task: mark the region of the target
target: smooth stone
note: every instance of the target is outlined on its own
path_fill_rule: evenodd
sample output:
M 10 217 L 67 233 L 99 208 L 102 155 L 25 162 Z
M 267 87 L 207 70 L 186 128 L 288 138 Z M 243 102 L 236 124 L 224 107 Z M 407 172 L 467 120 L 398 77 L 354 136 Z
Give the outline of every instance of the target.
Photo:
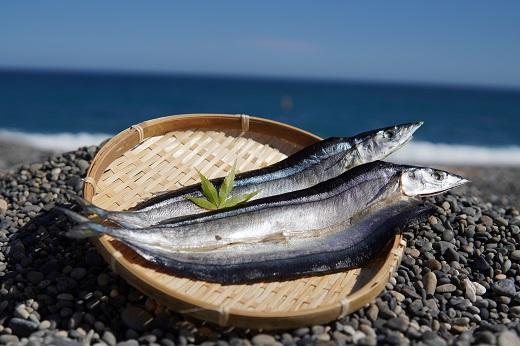
M 372 322 L 373 322 L 378 319 L 377 318 L 379 313 L 379 309 L 377 305 L 375 304 L 371 304 L 367 312 L 367 315 Z
M 515 332 L 507 330 L 502 332 L 501 332 L 498 337 L 498 345 L 501 346 L 520 346 L 520 338 Z
M 120 342 L 115 345 L 119 346 L 139 346 L 139 342 L 136 340 L 131 339 L 129 340 L 125 340 L 127 341 Z
M 436 288 L 436 292 L 439 293 L 450 293 L 455 291 L 456 290 L 456 286 L 452 284 L 443 284 L 445 285 L 441 285 Z
M 481 296 L 485 294 L 487 290 L 486 289 L 484 286 L 477 282 L 473 282 L 473 284 L 475 288 L 475 293 L 479 296 Z
M 490 269 L 491 267 L 483 257 L 478 257 L 474 260 L 473 264 L 477 270 L 478 269 L 480 271 L 486 271 Z
M 87 160 L 80 159 L 76 161 L 76 164 L 80 170 L 80 172 L 82 175 L 86 173 L 86 172 L 90 166 L 89 162 L 85 161 Z
M 483 330 L 485 331 L 480 331 L 475 334 L 475 343 L 489 344 L 492 345 L 496 343 L 496 337 L 491 331 Z
M 105 286 L 109 283 L 110 277 L 109 275 L 105 273 L 100 273 L 97 278 L 97 282 L 99 286 Z
M 396 291 L 391 291 L 391 293 L 398 302 L 403 302 L 405 300 L 405 296 L 401 293 Z
M 490 217 L 486 215 L 482 215 L 480 219 L 481 222 L 485 225 L 489 227 L 493 225 L 493 219 Z
M 414 258 L 418 258 L 420 255 L 420 251 L 414 248 L 407 248 L 406 251 L 407 254 Z
M 27 275 L 27 279 L 32 283 L 35 285 L 39 284 L 44 278 L 44 274 L 38 271 L 30 271 Z
M 465 280 L 464 278 L 463 284 L 465 292 L 466 297 L 472 302 L 475 302 L 476 300 L 476 291 L 475 287 L 471 281 L 467 278 Z
M 86 269 L 81 267 L 76 267 L 78 268 L 74 268 L 70 273 L 70 275 L 73 279 L 77 280 L 80 280 L 86 276 L 87 270 Z
M 408 322 L 402 317 L 398 317 L 388 320 L 387 325 L 387 326 L 392 329 L 401 331 L 402 332 L 406 331 L 406 330 L 408 326 Z
M 24 304 L 20 304 L 16 306 L 14 313 L 15 316 L 22 319 L 28 319 L 30 315 L 30 313 L 26 310 L 26 306 Z
M 26 337 L 24 336 L 29 336 L 32 332 L 38 330 L 38 323 L 31 321 L 18 318 L 15 317 L 10 320 L 8 326 L 12 329 L 13 333 L 19 336 Z
M 40 331 L 41 330 L 48 329 L 51 327 L 51 322 L 47 320 L 42 320 L 39 326 Z
M 442 266 L 440 262 L 439 261 L 435 259 L 432 259 L 428 261 L 427 266 L 432 270 L 441 270 Z
M 4 215 L 6 212 L 8 208 L 8 204 L 7 203 L 4 199 L 0 199 L 0 215 Z
M 453 240 L 454 236 L 454 233 L 450 230 L 445 230 L 442 234 L 442 239 L 445 241 L 449 241 Z
M 358 344 L 360 340 L 366 337 L 366 334 L 360 331 L 355 331 L 353 335 L 352 336 L 352 341 L 356 344 Z
M 121 317 L 125 325 L 130 328 L 139 331 L 143 331 L 149 328 L 151 323 L 152 323 L 153 319 L 152 315 L 145 310 L 141 308 L 133 306 L 128 306 L 122 311 Z
M 15 344 L 19 342 L 19 338 L 15 335 L 5 334 L 4 335 L 0 335 L 0 345 L 6 345 L 10 343 L 13 344 Z
M 457 318 L 454 320 L 454 324 L 458 325 L 462 325 L 465 326 L 469 324 L 470 320 L 468 317 L 459 317 L 461 318 Z
M 505 280 L 500 280 L 496 282 L 493 286 L 493 289 L 496 294 L 499 295 L 507 296 L 512 297 L 516 294 L 516 289 L 513 281 L 508 279 L 503 279 Z
M 520 250 L 515 250 L 511 252 L 510 257 L 512 260 L 516 261 L 520 261 Z
M 271 335 L 267 334 L 256 334 L 251 340 L 253 344 L 253 345 L 258 346 L 270 345 L 274 345 L 276 342 L 275 338 Z
M 423 277 L 423 281 L 425 289 L 427 294 L 431 294 L 432 295 L 435 293 L 437 285 L 437 279 L 436 274 L 430 271 L 426 273 Z

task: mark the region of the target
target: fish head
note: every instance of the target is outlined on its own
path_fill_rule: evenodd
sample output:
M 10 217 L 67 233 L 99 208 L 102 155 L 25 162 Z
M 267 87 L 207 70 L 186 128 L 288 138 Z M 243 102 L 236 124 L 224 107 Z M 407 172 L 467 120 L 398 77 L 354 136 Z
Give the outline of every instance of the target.
M 451 189 L 462 185 L 470 181 L 460 176 L 441 170 L 431 168 L 408 166 L 401 173 L 401 190 L 404 195 L 409 196 L 430 196 L 442 193 Z
M 387 127 L 366 132 L 356 136 L 356 141 L 354 144 L 356 148 L 358 164 L 384 159 L 384 158 L 400 148 L 407 143 L 413 138 L 413 134 L 424 122 L 415 122 Z

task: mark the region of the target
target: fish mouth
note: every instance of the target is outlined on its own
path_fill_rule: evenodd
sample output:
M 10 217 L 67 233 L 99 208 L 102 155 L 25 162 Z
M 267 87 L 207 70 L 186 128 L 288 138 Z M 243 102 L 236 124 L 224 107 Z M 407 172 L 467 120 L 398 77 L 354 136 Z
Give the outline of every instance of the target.
M 424 123 L 423 121 L 419 121 L 419 122 L 410 123 L 397 126 L 403 128 L 406 132 L 406 134 L 402 136 L 403 139 L 399 145 L 399 147 L 401 147 L 407 144 L 414 138 L 413 135 Z M 395 150 L 399 149 L 398 148 L 397 146 L 394 150 Z
M 459 181 L 453 184 L 451 185 L 453 186 L 447 187 L 447 188 L 434 193 L 424 194 L 419 195 L 422 197 L 429 197 L 433 196 L 446 192 L 450 190 L 461 186 L 467 183 L 470 183 L 471 181 L 467 179 L 463 178 L 462 177 Z
M 424 123 L 423 121 L 419 121 L 417 122 L 416 122 L 408 124 L 410 133 L 410 138 Z

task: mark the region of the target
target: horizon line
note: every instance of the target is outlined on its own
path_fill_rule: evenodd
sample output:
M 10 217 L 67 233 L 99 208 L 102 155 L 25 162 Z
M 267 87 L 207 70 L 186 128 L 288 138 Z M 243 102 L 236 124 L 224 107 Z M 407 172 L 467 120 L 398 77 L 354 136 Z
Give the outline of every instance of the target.
M 302 76 L 266 74 L 254 74 L 206 72 L 194 71 L 171 71 L 149 70 L 108 69 L 102 68 L 98 69 L 92 68 L 67 68 L 45 67 L 32 67 L 0 66 L 0 73 L 29 73 L 52 74 L 77 74 L 107 76 L 132 76 L 155 77 L 187 77 L 196 78 L 254 80 L 285 81 L 292 82 L 300 81 L 307 82 L 325 83 L 346 84 L 380 84 L 392 86 L 401 86 L 432 87 L 454 89 L 470 89 L 512 91 L 520 91 L 520 86 L 489 84 L 479 84 L 451 82 L 423 81 L 407 80 L 365 78 L 329 77 Z

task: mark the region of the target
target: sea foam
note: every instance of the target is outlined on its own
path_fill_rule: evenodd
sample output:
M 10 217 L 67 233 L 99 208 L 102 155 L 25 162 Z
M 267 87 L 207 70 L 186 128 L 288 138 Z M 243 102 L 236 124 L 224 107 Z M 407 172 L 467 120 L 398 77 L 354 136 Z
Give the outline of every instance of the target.
M 446 144 L 415 141 L 410 143 L 398 151 L 391 155 L 388 159 L 390 161 L 402 163 L 429 164 L 436 164 L 456 166 L 466 165 L 483 166 L 499 165 L 502 166 L 520 166 L 520 146 L 494 147 L 489 147 L 468 145 L 456 144 Z
M 490 147 L 456 144 L 447 144 L 418 141 L 413 141 L 386 159 L 393 162 L 415 164 L 434 164 L 459 166 L 464 165 L 475 165 L 488 166 L 495 165 L 520 166 L 520 146 L 498 147 Z M 111 136 L 110 134 L 72 133 L 60 133 L 52 134 L 30 133 L 0 129 L 0 140 L 15 141 L 41 149 L 58 152 L 74 150 L 82 146 L 98 145 L 104 140 Z
M 108 134 L 94 134 L 82 132 L 78 133 L 57 133 L 53 134 L 33 133 L 27 133 L 18 131 L 6 130 L 0 129 L 0 140 L 7 141 L 16 142 L 31 146 L 39 149 L 57 152 L 62 152 L 74 150 L 82 146 L 99 145 L 104 140 L 112 136 Z

